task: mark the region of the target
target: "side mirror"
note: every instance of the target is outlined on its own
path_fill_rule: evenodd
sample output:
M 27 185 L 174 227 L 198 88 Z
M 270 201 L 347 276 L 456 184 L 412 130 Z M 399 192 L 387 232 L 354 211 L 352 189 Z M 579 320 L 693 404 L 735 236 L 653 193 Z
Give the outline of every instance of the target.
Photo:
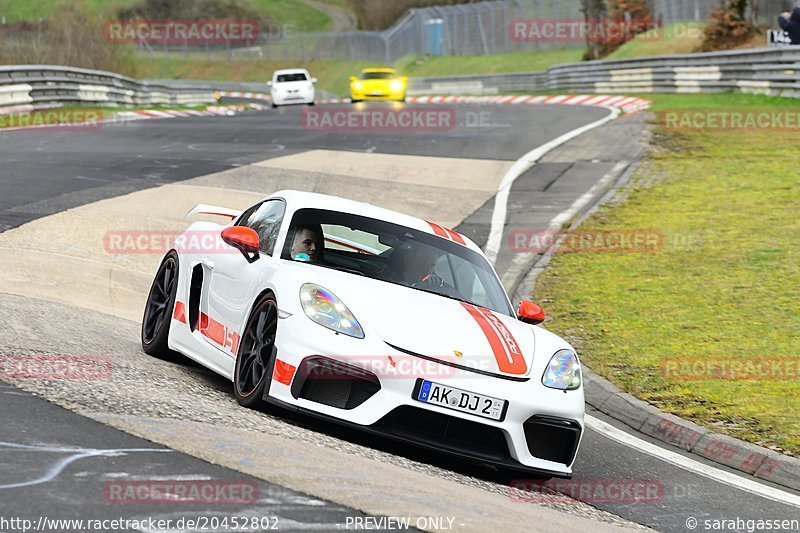
M 268 86 L 272 86 L 273 84 L 273 83 L 271 80 L 266 83 Z
M 354 82 L 358 79 L 354 76 L 352 76 L 349 78 L 351 82 Z
M 519 305 L 518 312 L 518 319 L 522 322 L 535 325 L 544 322 L 546 318 L 546 316 L 542 308 L 538 305 L 530 301 L 522 300 Z
M 232 226 L 223 230 L 221 234 L 222 240 L 231 246 L 240 250 L 251 263 L 258 259 L 259 243 L 259 237 L 256 231 L 251 228 L 242 226 Z
M 314 85 L 315 84 L 318 82 L 318 79 L 316 78 L 312 78 L 311 81 Z

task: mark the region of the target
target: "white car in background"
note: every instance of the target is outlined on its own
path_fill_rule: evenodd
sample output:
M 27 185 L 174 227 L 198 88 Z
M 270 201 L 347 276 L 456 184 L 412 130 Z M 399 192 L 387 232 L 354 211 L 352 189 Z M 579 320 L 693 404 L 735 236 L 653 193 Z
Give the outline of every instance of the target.
M 273 72 L 272 80 L 267 83 L 271 88 L 272 107 L 275 108 L 282 105 L 301 104 L 314 105 L 315 101 L 315 89 L 314 85 L 318 80 L 312 77 L 306 69 L 286 69 Z

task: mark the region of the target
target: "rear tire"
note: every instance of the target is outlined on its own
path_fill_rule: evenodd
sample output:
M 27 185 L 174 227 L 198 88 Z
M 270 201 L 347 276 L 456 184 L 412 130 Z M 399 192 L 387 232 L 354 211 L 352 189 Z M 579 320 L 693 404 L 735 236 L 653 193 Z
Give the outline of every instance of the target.
M 277 303 L 273 295 L 266 295 L 255 305 L 242 335 L 234 369 L 234 392 L 237 402 L 244 407 L 255 408 L 261 405 L 267 380 L 271 378 L 269 371 L 277 331 L 278 313 Z
M 169 349 L 168 342 L 169 334 L 176 297 L 179 272 L 179 261 L 177 253 L 172 251 L 164 259 L 155 277 L 148 296 L 142 321 L 141 336 L 142 350 L 149 355 L 173 361 L 180 358 L 180 354 Z

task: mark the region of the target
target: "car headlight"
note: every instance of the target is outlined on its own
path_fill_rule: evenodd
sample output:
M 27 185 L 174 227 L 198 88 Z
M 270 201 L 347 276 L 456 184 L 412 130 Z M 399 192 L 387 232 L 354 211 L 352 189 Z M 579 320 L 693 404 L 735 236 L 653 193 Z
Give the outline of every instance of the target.
M 580 388 L 582 380 L 580 364 L 575 353 L 571 350 L 563 349 L 555 353 L 550 360 L 542 377 L 542 383 L 547 387 L 562 390 L 574 390 Z
M 365 336 L 362 328 L 350 310 L 332 293 L 319 285 L 308 283 L 302 286 L 300 290 L 300 299 L 303 310 L 309 319 L 322 326 L 342 334 L 361 339 Z
M 359 90 L 359 91 L 363 89 L 363 85 L 362 83 L 357 81 L 353 83 L 353 87 L 355 90 Z
M 402 90 L 403 86 L 402 82 L 398 80 L 396 80 L 391 82 L 390 87 L 392 91 L 398 91 Z

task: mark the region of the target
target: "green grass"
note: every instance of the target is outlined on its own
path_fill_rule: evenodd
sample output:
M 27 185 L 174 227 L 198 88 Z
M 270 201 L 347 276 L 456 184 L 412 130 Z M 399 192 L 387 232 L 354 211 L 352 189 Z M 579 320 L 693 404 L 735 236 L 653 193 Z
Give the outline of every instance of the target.
M 658 30 L 639 35 L 616 50 L 606 59 L 622 59 L 670 54 L 682 54 L 696 52 L 702 42 L 704 25 L 699 23 L 675 23 Z
M 332 20 L 327 14 L 308 6 L 297 0 L 249 0 L 250 4 L 260 12 L 282 25 L 286 32 L 322 32 L 330 30 L 333 24 Z
M 255 9 L 270 19 L 284 26 L 287 31 L 303 32 L 328 31 L 332 26 L 332 20 L 328 15 L 316 9 L 310 7 L 297 0 L 242 0 L 243 2 L 251 4 Z M 20 20 L 34 20 L 50 17 L 56 5 L 66 0 L 0 0 L 0 14 L 4 15 L 9 22 Z M 82 0 L 90 11 L 99 13 L 112 18 L 116 8 L 137 4 L 139 0 Z M 340 4 L 336 0 L 330 3 Z
M 52 109 L 0 115 L 0 129 L 23 126 L 69 124 L 80 122 L 93 122 L 105 118 L 119 110 L 88 105 L 71 105 Z
M 403 60 L 403 64 L 398 64 L 406 75 L 417 77 L 458 75 L 463 74 L 481 74 L 511 72 L 542 71 L 555 64 L 580 61 L 583 50 L 554 50 L 537 52 L 517 52 L 504 54 L 481 56 L 439 56 L 416 59 L 412 58 Z
M 0 0 L 0 11 L 9 23 L 20 20 L 31 20 L 45 19 L 51 16 L 56 5 L 64 0 Z M 112 15 L 115 8 L 125 6 L 129 6 L 137 3 L 137 0 L 82 0 L 83 2 L 90 11 L 105 14 Z
M 667 375 L 661 370 L 669 360 L 753 362 L 765 360 L 797 365 L 800 359 L 800 238 L 798 171 L 800 167 L 800 131 L 691 131 L 669 132 L 658 129 L 655 136 L 656 151 L 638 172 L 626 202 L 601 209 L 584 223 L 582 230 L 657 230 L 664 234 L 664 249 L 653 254 L 586 253 L 558 254 L 537 284 L 534 297 L 545 305 L 553 319 L 547 326 L 575 343 L 589 367 L 625 390 L 668 411 L 730 435 L 797 455 L 800 451 L 800 378 L 795 371 L 794 379 L 689 379 Z M 797 100 L 728 94 L 703 96 L 650 95 L 657 111 L 703 109 L 730 110 L 797 108 Z

